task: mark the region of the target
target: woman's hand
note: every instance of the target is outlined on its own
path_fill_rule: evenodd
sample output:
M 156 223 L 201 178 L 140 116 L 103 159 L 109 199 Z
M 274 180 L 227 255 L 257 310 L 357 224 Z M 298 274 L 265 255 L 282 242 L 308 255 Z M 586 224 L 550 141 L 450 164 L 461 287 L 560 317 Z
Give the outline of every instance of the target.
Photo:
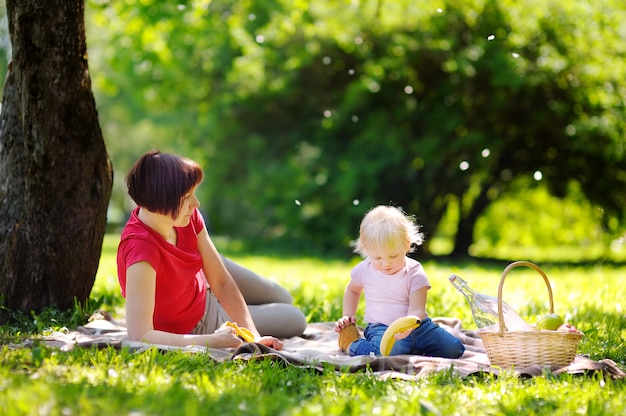
M 212 348 L 235 348 L 241 345 L 243 342 L 236 334 L 236 332 L 233 328 L 224 326 L 217 329 L 214 333 L 209 335 L 210 339 L 209 338 L 208 346 Z
M 283 348 L 283 343 L 278 339 L 274 337 L 268 336 L 264 336 L 259 338 L 255 341 L 255 342 L 272 348 L 276 350 L 282 350 Z
M 335 332 L 339 333 L 345 327 L 352 324 L 356 324 L 356 317 L 353 315 L 348 315 L 344 316 L 338 320 L 337 321 L 335 327 Z

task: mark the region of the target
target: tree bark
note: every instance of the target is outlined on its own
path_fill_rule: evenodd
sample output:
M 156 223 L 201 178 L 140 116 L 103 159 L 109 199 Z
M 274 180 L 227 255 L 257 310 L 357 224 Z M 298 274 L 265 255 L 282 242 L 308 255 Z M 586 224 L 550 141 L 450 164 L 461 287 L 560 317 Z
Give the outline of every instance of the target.
M 2 306 L 0 321 L 6 322 L 11 311 L 38 312 L 49 306 L 65 310 L 87 300 L 95 280 L 106 226 L 106 214 L 112 186 L 112 170 L 100 128 L 89 75 L 84 23 L 84 0 L 7 0 L 6 4 L 13 55 L 5 82 L 0 119 L 0 291 Z
M 491 202 L 488 197 L 488 192 L 491 186 L 483 184 L 479 194 L 473 202 L 470 211 L 465 214 L 462 209 L 462 194 L 459 198 L 459 219 L 457 228 L 457 232 L 455 236 L 453 250 L 450 254 L 452 256 L 467 256 L 470 248 L 474 240 L 473 235 L 476 222 L 483 212 L 484 212 Z

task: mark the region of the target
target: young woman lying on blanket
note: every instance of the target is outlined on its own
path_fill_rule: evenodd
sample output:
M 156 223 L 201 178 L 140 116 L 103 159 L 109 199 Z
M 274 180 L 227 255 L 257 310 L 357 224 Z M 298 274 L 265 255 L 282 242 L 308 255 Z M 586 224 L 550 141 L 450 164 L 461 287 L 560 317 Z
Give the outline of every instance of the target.
M 122 292 L 126 300 L 126 322 L 130 340 L 176 346 L 199 345 L 217 348 L 236 347 L 242 343 L 235 328 L 224 324 L 231 321 L 249 330 L 255 341 L 276 349 L 282 349 L 282 342 L 278 339 L 301 335 L 306 327 L 306 319 L 301 311 L 291 304 L 293 298 L 284 288 L 221 256 L 215 247 L 206 228 L 195 192 L 203 178 L 203 172 L 197 163 L 188 159 L 154 150 L 145 154 L 136 161 L 126 178 L 129 195 L 137 205 L 123 230 L 117 256 L 118 277 Z
M 426 311 L 427 292 L 431 287 L 421 264 L 405 255 L 422 242 L 423 236 L 413 219 L 396 207 L 386 206 L 378 206 L 369 211 L 361 222 L 359 236 L 354 250 L 365 258 L 351 270 L 351 278 L 345 289 L 343 305 L 343 317 L 336 322 L 335 331 L 339 333 L 339 346 L 342 351 L 353 356 L 374 354 L 381 355 L 380 346 L 385 331 L 396 319 L 411 315 L 415 315 L 421 319 L 421 324 L 418 328 L 398 334 L 390 355 L 410 354 L 452 358 L 459 358 L 464 352 L 464 347 L 461 341 L 430 320 Z M 365 320 L 367 324 L 362 339 L 356 326 L 356 313 L 360 297 L 363 292 L 365 297 Z

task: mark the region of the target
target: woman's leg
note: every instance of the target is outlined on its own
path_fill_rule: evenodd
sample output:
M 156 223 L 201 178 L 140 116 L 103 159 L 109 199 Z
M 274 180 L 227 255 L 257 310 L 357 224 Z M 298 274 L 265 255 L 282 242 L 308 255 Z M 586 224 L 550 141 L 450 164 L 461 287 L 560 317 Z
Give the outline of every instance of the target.
M 272 303 L 263 305 L 252 305 L 248 306 L 250 312 L 257 329 L 262 336 L 273 336 L 279 338 L 287 338 L 302 335 L 307 325 L 306 318 L 300 310 L 292 305 L 281 303 Z M 230 319 L 215 296 L 207 288 L 205 312 L 204 315 L 191 332 L 195 334 L 208 334 L 213 333 L 224 323 Z
M 282 303 L 291 304 L 293 300 L 292 296 L 287 290 L 276 283 L 271 281 L 240 265 L 222 256 L 222 259 L 227 269 L 234 279 L 248 305 L 260 305 L 270 303 Z
M 292 305 L 293 299 L 291 295 L 285 288 L 222 256 L 223 262 L 237 284 L 247 304 L 256 327 L 262 336 L 273 336 L 279 338 L 286 338 L 302 335 L 307 326 L 306 317 L 298 308 Z
M 271 303 L 260 305 L 249 305 L 248 308 L 257 329 L 262 336 L 273 336 L 279 338 L 288 338 L 302 335 L 307 326 L 306 316 L 296 307 L 290 304 L 282 303 Z

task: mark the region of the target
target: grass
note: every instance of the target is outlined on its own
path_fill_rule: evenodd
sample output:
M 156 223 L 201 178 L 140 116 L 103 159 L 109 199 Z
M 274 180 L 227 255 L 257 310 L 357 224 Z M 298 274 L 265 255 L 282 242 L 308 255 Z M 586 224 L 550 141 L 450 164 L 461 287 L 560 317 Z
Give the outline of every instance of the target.
M 448 415 L 621 415 L 626 413 L 624 381 L 607 379 L 598 374 L 583 376 L 545 374 L 531 379 L 522 379 L 508 373 L 496 378 L 491 375 L 462 379 L 445 371 L 417 381 L 382 380 L 367 372 L 355 374 L 288 367 L 272 361 L 216 363 L 204 355 L 179 352 L 160 352 L 155 349 L 140 353 L 112 349 L 81 349 L 65 352 L 34 343 L 27 348 L 17 348 L 11 343 L 3 341 L 0 350 L 0 415 L 177 415 L 181 414 L 304 415 L 334 414 L 343 415 L 379 414 Z M 586 334 L 578 351 L 595 359 L 613 359 L 622 369 L 626 368 L 626 323 L 623 310 L 626 291 L 621 282 L 626 271 L 626 265 L 591 264 L 579 265 L 539 264 L 551 280 L 556 312 L 563 314 Z M 310 321 L 334 321 L 341 312 L 342 293 L 351 267 L 358 259 L 350 261 L 314 258 L 285 258 L 244 255 L 223 243 L 222 249 L 233 259 L 279 282 L 290 290 Z M 459 316 L 467 327 L 472 327 L 471 315 L 464 299 L 446 280 L 451 272 L 459 274 L 477 290 L 495 295 L 504 263 L 483 263 L 476 261 L 429 260 L 424 263 L 433 287 L 429 296 L 428 308 L 432 316 Z M 54 311 L 24 319 L 17 327 L 3 327 L 2 341 L 23 339 L 31 333 L 43 334 L 50 330 L 73 325 L 91 309 L 101 307 L 121 316 L 123 309 L 115 272 L 116 236 L 107 236 L 100 267 L 89 306 L 64 314 Z M 547 311 L 547 292 L 542 279 L 532 269 L 519 268 L 512 271 L 505 279 L 504 299 L 530 321 Z

